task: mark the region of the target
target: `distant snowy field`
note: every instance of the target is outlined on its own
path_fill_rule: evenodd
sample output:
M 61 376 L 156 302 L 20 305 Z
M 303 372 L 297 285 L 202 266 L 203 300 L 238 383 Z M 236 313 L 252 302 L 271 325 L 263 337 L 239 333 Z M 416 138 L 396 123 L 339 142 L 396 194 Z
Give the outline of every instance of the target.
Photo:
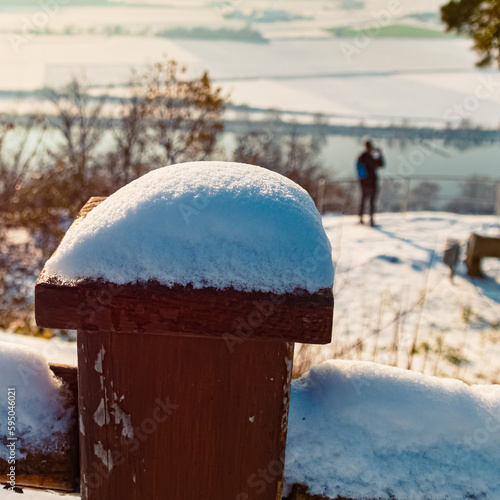
M 500 77 L 495 70 L 477 70 L 474 65 L 477 59 L 468 39 L 374 38 L 359 41 L 351 38 L 336 38 L 324 29 L 353 24 L 357 29 L 397 23 L 422 25 L 420 21 L 406 16 L 417 13 L 436 14 L 431 29 L 444 29 L 438 22 L 440 0 L 396 2 L 398 9 L 387 18 L 390 1 L 368 0 L 364 10 L 343 10 L 340 3 L 327 0 L 262 2 L 255 0 L 207 1 L 201 0 L 179 1 L 169 0 L 168 7 L 134 6 L 78 7 L 64 6 L 40 26 L 41 32 L 46 28 L 60 34 L 29 37 L 22 43 L 11 36 L 40 15 L 40 9 L 10 9 L 2 13 L 0 20 L 0 63 L 3 71 L 0 90 L 14 91 L 64 85 L 75 76 L 85 76 L 88 82 L 98 85 L 121 85 L 129 80 L 131 66 L 141 68 L 159 59 L 165 54 L 187 66 L 191 75 L 206 70 L 229 93 L 234 104 L 264 109 L 272 108 L 311 114 L 321 112 L 342 123 L 384 124 L 409 120 L 414 124 L 439 126 L 446 122 L 457 125 L 463 118 L 488 127 L 497 127 L 500 110 Z M 285 10 L 303 18 L 287 22 L 252 22 L 252 28 L 261 32 L 270 43 L 157 38 L 152 35 L 163 29 L 179 27 L 243 28 L 245 21 L 224 18 L 227 8 Z M 114 36 L 87 34 L 87 30 L 118 26 L 134 35 Z M 0 110 L 19 111 L 17 99 L 9 97 L 0 101 Z M 76 32 L 69 36 L 62 34 L 69 26 Z
M 131 67 L 143 68 L 166 54 L 187 66 L 190 75 L 198 75 L 205 69 L 231 97 L 233 103 L 259 109 L 279 109 L 283 111 L 330 115 L 334 122 L 384 124 L 407 119 L 416 124 L 441 126 L 448 121 L 456 127 L 463 118 L 487 127 L 497 127 L 500 110 L 500 77 L 496 71 L 475 69 L 476 56 L 471 50 L 471 42 L 463 39 L 428 40 L 424 39 L 371 39 L 366 47 L 347 57 L 345 53 L 346 47 L 355 47 L 355 40 L 339 38 L 272 40 L 266 44 L 230 41 L 182 40 L 129 36 L 52 35 L 42 35 L 29 42 L 17 53 L 5 38 L 0 43 L 0 62 L 5 70 L 5 76 L 0 84 L 0 90 L 32 90 L 46 86 L 58 87 L 67 83 L 76 75 L 96 85 L 121 85 L 130 79 Z M 10 98 L 0 103 L 2 110 L 16 110 L 17 101 Z

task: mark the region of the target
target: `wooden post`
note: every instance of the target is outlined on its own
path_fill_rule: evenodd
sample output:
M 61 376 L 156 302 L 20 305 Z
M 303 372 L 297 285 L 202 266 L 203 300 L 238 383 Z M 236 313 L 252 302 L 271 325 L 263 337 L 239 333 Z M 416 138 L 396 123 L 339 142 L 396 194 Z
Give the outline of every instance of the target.
M 500 181 L 497 181 L 496 198 L 495 210 L 495 214 L 500 217 Z
M 316 202 L 317 208 L 320 214 L 324 214 L 324 203 L 325 193 L 326 179 L 323 175 L 318 179 L 317 184 L 317 191 Z
M 406 191 L 404 197 L 402 201 L 402 211 L 405 215 L 408 211 L 409 204 L 411 193 L 411 178 L 408 178 L 406 182 Z
M 83 500 L 164 500 L 280 500 L 281 496 L 294 342 L 329 343 L 332 337 L 333 293 L 329 288 L 312 295 L 306 292 L 283 294 L 175 286 L 170 288 L 155 282 L 121 286 L 100 281 L 88 281 L 78 284 L 63 284 L 43 270 L 35 289 L 36 320 L 40 326 L 55 328 L 74 328 L 78 330 L 78 376 L 80 433 L 81 491 Z M 91 199 L 74 223 L 78 223 L 103 199 Z

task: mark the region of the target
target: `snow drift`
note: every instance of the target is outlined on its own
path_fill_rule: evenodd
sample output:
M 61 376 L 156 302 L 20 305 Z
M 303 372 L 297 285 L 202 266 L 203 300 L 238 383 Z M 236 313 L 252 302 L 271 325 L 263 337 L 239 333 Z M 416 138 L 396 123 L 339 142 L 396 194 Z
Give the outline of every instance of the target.
M 46 264 L 47 271 L 67 282 L 87 278 L 102 279 L 119 284 L 152 280 L 167 284 L 192 285 L 196 288 L 210 287 L 283 293 L 299 288 L 312 292 L 333 286 L 333 270 L 330 244 L 313 201 L 304 189 L 283 176 L 262 168 L 245 164 L 218 162 L 196 162 L 165 167 L 154 171 L 122 188 L 90 212 L 83 222 L 68 231 L 56 253 Z
M 500 386 L 469 386 L 457 380 L 438 378 L 368 362 L 330 361 L 313 368 L 305 377 L 294 381 L 292 389 L 285 475 L 287 486 L 297 483 L 306 484 L 312 494 L 322 494 L 332 499 L 338 496 L 360 499 L 430 500 L 500 499 Z
M 44 357 L 33 348 L 4 342 L 0 342 L 0 389 L 3 403 L 0 409 L 0 436 L 7 436 L 8 411 L 7 402 L 8 389 L 14 388 L 16 396 L 15 407 L 15 419 L 16 459 L 23 458 L 31 451 L 40 452 L 63 451 L 54 449 L 55 446 L 60 446 L 74 419 L 74 406 L 71 402 L 72 395 L 54 375 L 51 371 Z M 0 457 L 6 461 L 9 455 L 8 442 L 0 441 Z

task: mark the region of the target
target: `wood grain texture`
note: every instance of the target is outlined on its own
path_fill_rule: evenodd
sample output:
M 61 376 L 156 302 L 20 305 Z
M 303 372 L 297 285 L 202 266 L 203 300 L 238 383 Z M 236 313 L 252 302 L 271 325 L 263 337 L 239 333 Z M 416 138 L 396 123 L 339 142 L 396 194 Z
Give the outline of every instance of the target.
M 150 333 L 183 336 L 206 337 L 224 339 L 281 340 L 305 343 L 326 344 L 331 342 L 333 314 L 333 297 L 331 289 L 313 294 L 303 293 L 279 295 L 261 292 L 244 292 L 231 289 L 218 290 L 213 288 L 194 289 L 178 286 L 171 288 L 154 282 L 118 286 L 111 283 L 99 282 L 87 282 L 72 286 L 64 285 L 43 274 L 38 280 L 35 290 L 35 308 L 37 325 L 49 328 L 82 329 L 89 331 L 105 331 L 119 333 Z
M 284 340 L 305 343 L 326 344 L 331 341 L 333 316 L 333 294 L 331 289 L 325 289 L 313 294 L 303 291 L 285 294 L 258 292 L 245 292 L 232 289 L 219 290 L 214 288 L 193 289 L 190 285 L 169 287 L 156 282 L 120 285 L 99 281 L 88 281 L 70 284 L 62 283 L 55 276 L 51 276 L 44 270 L 39 277 L 35 289 L 35 312 L 37 324 L 42 327 L 94 331 L 167 334 L 172 335 L 219 338 Z M 106 198 L 91 198 L 81 211 L 73 225 L 80 223 L 90 211 Z
M 79 224 L 88 214 L 92 210 L 106 199 L 108 197 L 91 197 L 87 202 L 82 208 L 77 216 L 75 220 L 70 228 Z
M 58 378 L 62 379 L 73 398 L 68 400 L 68 404 L 75 407 L 73 424 L 65 436 L 54 436 L 50 449 L 61 451 L 43 452 L 30 452 L 26 458 L 16 460 L 16 486 L 56 490 L 63 492 L 77 492 L 79 485 L 79 456 L 78 441 L 77 402 L 77 368 L 65 365 L 51 364 L 50 368 Z M 6 484 L 10 481 L 7 476 L 9 464 L 0 458 L 0 483 Z M 21 437 L 18 441 L 18 450 L 29 448 L 29 443 L 24 442 Z M 0 442 L 4 438 L 0 436 Z
M 252 341 L 238 345 L 231 352 L 222 340 L 171 337 L 146 334 L 142 335 L 79 331 L 79 387 L 81 428 L 82 500 L 187 500 L 281 500 L 281 494 L 293 350 L 293 344 L 280 341 Z

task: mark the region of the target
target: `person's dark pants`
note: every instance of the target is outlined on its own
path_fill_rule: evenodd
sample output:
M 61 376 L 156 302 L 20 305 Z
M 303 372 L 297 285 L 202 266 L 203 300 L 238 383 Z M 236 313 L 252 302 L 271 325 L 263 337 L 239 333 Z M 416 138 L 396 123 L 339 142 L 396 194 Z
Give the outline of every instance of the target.
M 366 203 L 369 202 L 370 216 L 372 220 L 375 212 L 377 194 L 378 190 L 377 184 L 368 184 L 366 181 L 362 180 L 360 182 L 362 193 L 360 207 L 359 212 L 359 216 L 362 217 Z

